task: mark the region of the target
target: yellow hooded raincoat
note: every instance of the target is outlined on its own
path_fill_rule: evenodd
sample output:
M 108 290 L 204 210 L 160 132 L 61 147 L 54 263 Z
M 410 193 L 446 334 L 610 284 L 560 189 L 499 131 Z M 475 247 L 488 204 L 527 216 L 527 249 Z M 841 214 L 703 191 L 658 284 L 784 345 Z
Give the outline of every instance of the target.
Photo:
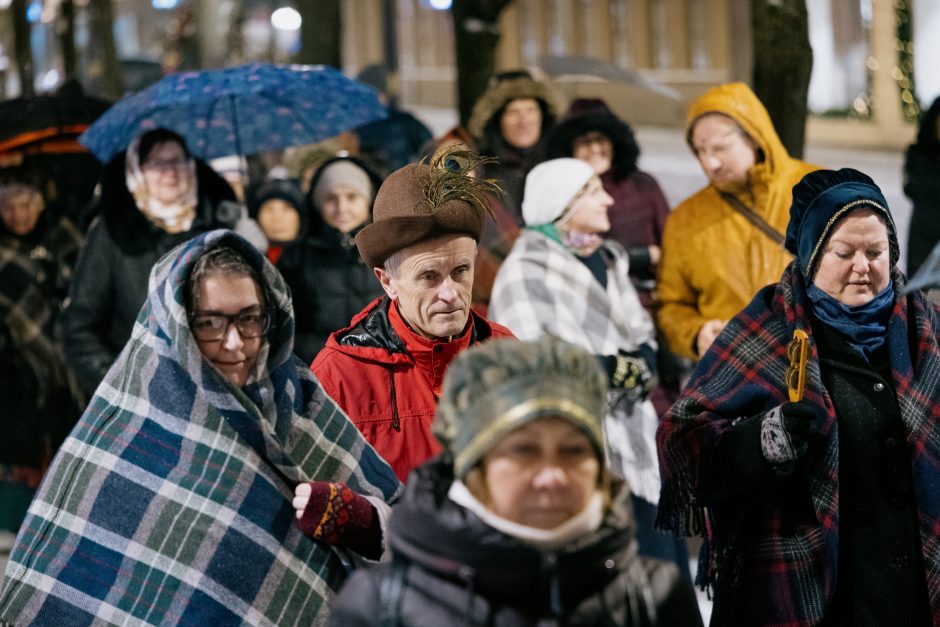
M 673 352 L 696 359 L 696 338 L 704 322 L 715 318 L 726 321 L 747 305 L 761 287 L 777 281 L 792 256 L 728 204 L 713 185 L 708 185 L 681 203 L 670 215 L 665 225 L 658 287 L 659 309 L 658 322 Z M 720 113 L 733 118 L 757 144 L 765 157 L 750 170 L 751 189 L 735 196 L 783 235 L 788 222 L 792 188 L 806 173 L 819 168 L 790 157 L 780 140 L 765 108 L 748 86 L 742 83 L 730 83 L 710 89 L 690 106 L 686 127 L 689 140 L 693 123 L 705 113 Z

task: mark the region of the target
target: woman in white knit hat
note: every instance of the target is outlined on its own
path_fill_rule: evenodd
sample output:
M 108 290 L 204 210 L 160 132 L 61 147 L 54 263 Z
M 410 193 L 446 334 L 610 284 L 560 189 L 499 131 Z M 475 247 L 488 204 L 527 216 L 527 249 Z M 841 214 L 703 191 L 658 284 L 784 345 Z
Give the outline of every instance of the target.
M 658 419 L 648 395 L 655 378 L 655 345 L 653 321 L 641 304 L 628 275 L 628 255 L 619 243 L 601 237 L 610 227 L 606 212 L 613 202 L 592 167 L 579 159 L 563 158 L 543 162 L 531 170 L 526 179 L 522 210 L 526 226 L 495 277 L 489 312 L 490 318 L 508 327 L 519 339 L 528 340 L 550 334 L 594 353 L 609 376 L 608 410 L 604 423 L 607 456 L 611 470 L 626 479 L 630 485 L 637 517 L 640 554 L 675 560 L 684 573 L 688 573 L 687 552 L 683 541 L 653 531 L 653 521 L 661 483 L 654 440 Z

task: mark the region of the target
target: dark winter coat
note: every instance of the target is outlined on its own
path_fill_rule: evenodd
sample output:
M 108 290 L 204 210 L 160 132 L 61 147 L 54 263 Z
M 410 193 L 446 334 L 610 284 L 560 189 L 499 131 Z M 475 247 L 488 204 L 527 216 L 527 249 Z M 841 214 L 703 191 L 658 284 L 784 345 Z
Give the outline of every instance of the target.
M 372 269 L 361 259 L 355 241 L 355 234 L 371 221 L 371 213 L 366 223 L 348 234 L 344 234 L 324 222 L 318 208 L 314 205 L 311 192 L 308 196 L 308 214 L 306 218 L 310 234 L 287 246 L 276 264 L 292 293 L 296 323 L 295 353 L 307 364 L 311 364 L 331 333 L 342 328 L 369 303 L 384 293 Z M 352 161 L 369 175 L 375 191 L 381 185 L 381 179 L 359 159 L 341 158 Z M 316 189 L 320 175 L 328 164 L 338 159 L 323 163 L 311 183 L 311 190 Z
M 494 529 L 446 496 L 453 479 L 448 460 L 437 459 L 417 469 L 410 478 L 404 498 L 393 511 L 389 531 L 389 543 L 394 556 L 392 563 L 356 573 L 342 589 L 333 610 L 330 624 L 345 627 L 398 624 L 404 627 L 478 625 L 514 627 L 542 625 L 694 626 L 702 624 L 694 598 L 679 585 L 678 572 L 674 564 L 637 557 L 624 489 L 599 529 L 556 552 L 542 552 Z
M 661 423 L 656 435 L 663 481 L 657 523 L 672 530 L 704 534 L 706 544 L 700 559 L 699 578 L 715 592 L 712 625 L 817 625 L 882 624 L 917 624 L 927 598 L 933 626 L 940 626 L 940 543 L 936 531 L 940 517 L 940 493 L 935 460 L 940 456 L 940 376 L 940 326 L 937 309 L 919 292 L 905 294 L 902 276 L 894 270 L 895 301 L 887 324 L 884 354 L 864 369 L 812 322 L 804 278 L 795 261 L 790 264 L 777 285 L 767 286 L 728 324 L 703 357 L 679 399 Z M 773 467 L 760 452 L 763 415 L 788 400 L 786 379 L 787 347 L 795 329 L 803 329 L 811 340 L 803 405 L 814 410 L 804 455 L 787 468 Z
M 0 221 L 0 406 L 3 419 L 3 435 L 0 439 L 0 465 L 23 466 L 37 470 L 47 463 L 78 417 L 78 398 L 69 379 L 56 329 L 56 323 L 82 240 L 81 235 L 68 219 L 57 216 L 54 207 L 43 210 L 33 231 L 22 237 L 9 232 Z
M 908 446 L 886 348 L 876 351 L 870 364 L 866 363 L 839 334 L 823 324 L 815 322 L 813 328 L 818 344 L 822 382 L 834 405 L 839 427 L 839 543 L 838 574 L 834 596 L 824 624 L 850 627 L 931 626 L 923 557 L 918 532 L 917 509 Z
M 63 341 L 68 362 L 73 369 L 84 393 L 90 397 L 129 338 L 135 321 L 148 292 L 148 278 L 152 267 L 159 258 L 174 247 L 207 230 L 230 227 L 237 217 L 223 201 L 235 202 L 235 194 L 225 181 L 208 166 L 197 160 L 198 205 L 196 218 L 189 231 L 176 234 L 167 233 L 150 222 L 140 211 L 126 186 L 123 153 L 110 162 L 105 171 L 100 199 L 100 216 L 88 232 L 86 243 L 79 257 L 69 292 L 68 302 L 62 314 Z
M 909 230 L 907 265 L 907 273 L 910 277 L 925 261 L 934 247 L 940 240 L 940 140 L 937 129 L 937 121 L 940 116 L 940 98 L 937 98 L 925 114 L 922 119 L 916 143 L 911 145 L 906 152 L 904 167 L 904 192 L 911 200 L 913 204 Z

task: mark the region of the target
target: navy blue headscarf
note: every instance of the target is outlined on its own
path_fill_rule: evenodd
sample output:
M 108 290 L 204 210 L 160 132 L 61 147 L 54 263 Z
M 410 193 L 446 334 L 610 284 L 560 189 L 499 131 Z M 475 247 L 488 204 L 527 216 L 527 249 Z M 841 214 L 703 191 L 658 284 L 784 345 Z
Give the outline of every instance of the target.
M 809 288 L 808 293 L 815 317 L 844 336 L 853 348 L 867 360 L 873 351 L 883 344 L 885 336 L 885 325 L 894 301 L 894 291 L 891 283 L 871 301 L 862 305 L 852 306 L 845 305 L 813 285 L 812 281 L 826 242 L 837 224 L 855 210 L 868 209 L 883 217 L 888 231 L 890 263 L 893 268 L 899 260 L 899 249 L 896 228 L 886 200 L 881 191 L 870 177 L 854 169 L 844 168 L 838 171 L 820 170 L 806 175 L 793 189 L 793 198 L 784 246 L 795 256 Z

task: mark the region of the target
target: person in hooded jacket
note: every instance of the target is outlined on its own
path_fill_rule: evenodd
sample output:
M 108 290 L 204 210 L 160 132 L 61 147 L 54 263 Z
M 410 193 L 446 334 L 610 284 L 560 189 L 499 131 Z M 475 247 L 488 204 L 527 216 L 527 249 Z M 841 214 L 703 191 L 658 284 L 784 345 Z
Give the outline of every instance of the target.
M 98 205 L 100 216 L 90 229 L 79 257 L 61 320 L 66 358 L 86 396 L 91 397 L 119 352 L 129 338 L 138 312 L 146 298 L 150 269 L 161 256 L 177 245 L 204 231 L 233 226 L 239 213 L 234 192 L 226 182 L 206 164 L 191 155 L 184 139 L 172 131 L 157 129 L 143 134 L 132 141 L 126 152 L 115 157 L 105 168 Z
M 606 409 L 606 381 L 593 354 L 551 336 L 528 342 L 498 340 L 464 351 L 448 371 L 434 427 L 445 453 L 414 470 L 401 501 L 393 510 L 387 535 L 393 561 L 355 574 L 342 589 L 331 614 L 332 626 L 400 625 L 404 626 L 457 625 L 546 626 L 550 625 L 687 626 L 702 625 L 694 596 L 680 584 L 675 564 L 638 557 L 627 484 L 606 472 L 602 424 Z
M 904 165 L 904 192 L 911 200 L 913 204 L 908 233 L 907 273 L 910 277 L 920 268 L 940 240 L 940 96 L 922 116 L 916 142 L 907 148 Z
M 82 239 L 77 229 L 52 206 L 47 206 L 45 186 L 35 171 L 17 169 L 6 173 L 0 183 L 0 405 L 3 409 L 3 436 L 0 440 L 0 530 L 17 531 L 46 465 L 78 416 L 79 394 L 66 368 L 56 323 Z
M 277 264 L 284 250 L 305 237 L 308 223 L 303 195 L 297 183 L 291 179 L 270 179 L 263 182 L 248 193 L 250 201 L 248 207 L 249 216 L 258 223 L 268 242 L 267 257 L 272 263 Z
M 496 159 L 484 165 L 482 177 L 495 180 L 502 192 L 499 196 L 502 207 L 520 227 L 523 223 L 521 205 L 527 172 L 543 159 L 546 138 L 555 121 L 556 107 L 553 95 L 545 84 L 535 80 L 525 71 L 511 71 L 494 76 L 489 87 L 475 104 L 467 126 L 481 154 Z
M 315 174 L 307 199 L 309 234 L 283 254 L 277 265 L 293 294 L 297 320 L 295 351 L 307 364 L 311 364 L 331 333 L 345 326 L 356 313 L 384 292 L 371 267 L 364 263 L 354 241 L 359 231 L 372 221 L 372 203 L 381 182 L 377 175 L 360 160 L 349 157 L 339 157 L 324 163 Z
M 776 281 L 793 256 L 782 247 L 793 186 L 807 173 L 818 168 L 789 156 L 778 136 L 767 111 L 752 90 L 744 83 L 729 83 L 709 89 L 691 105 L 687 116 L 686 139 L 710 183 L 681 203 L 666 219 L 657 287 L 659 306 L 657 321 L 674 354 L 698 360 L 730 318 L 747 305 L 760 288 Z

